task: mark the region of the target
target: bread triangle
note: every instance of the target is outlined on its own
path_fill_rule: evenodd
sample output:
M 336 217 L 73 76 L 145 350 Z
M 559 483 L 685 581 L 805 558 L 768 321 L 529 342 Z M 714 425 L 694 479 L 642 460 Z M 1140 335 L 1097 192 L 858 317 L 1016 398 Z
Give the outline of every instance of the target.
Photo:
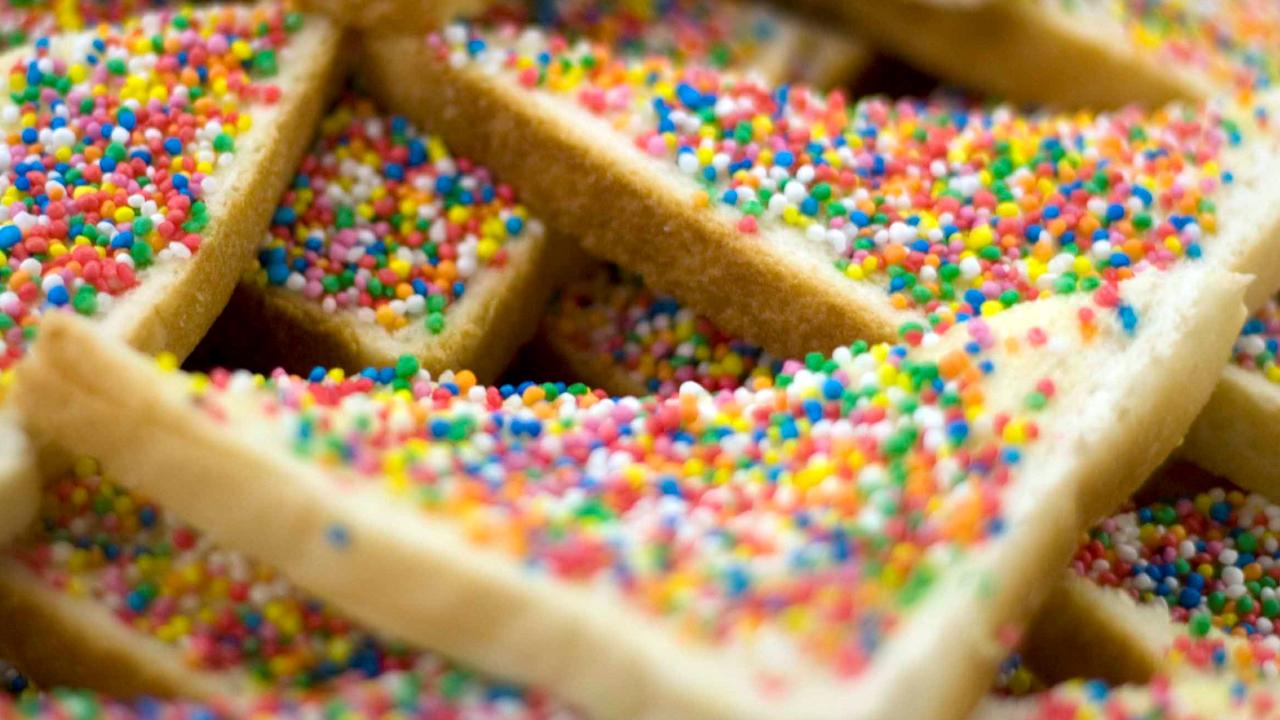
M 12 216 L 7 209 L 0 224 L 9 276 L 3 297 L 5 334 L 0 368 L 7 369 L 22 356 L 42 314 L 55 305 L 89 316 L 107 332 L 146 352 L 188 353 L 224 306 L 271 213 L 257 198 L 279 194 L 337 75 L 339 34 L 327 21 L 286 12 L 279 4 L 154 11 L 115 25 L 54 36 L 4 54 L 3 130 L 9 143 L 4 162 L 7 203 L 29 200 L 36 211 Z M 156 64 L 174 61 L 172 48 L 167 59 L 142 40 L 175 43 L 187 33 L 190 62 L 181 79 L 186 89 L 169 96 L 175 71 Z M 6 457 L 1 464 L 15 468 L 0 483 L 30 499 L 33 489 L 17 489 L 33 472 L 17 457 Z M 0 518 L 0 536 L 19 531 L 29 513 L 4 512 Z M 238 55 L 212 75 L 205 65 L 213 54 L 221 67 L 230 52 L 262 56 L 252 68 Z M 102 107 L 71 106 L 64 97 L 87 103 L 95 84 Z M 186 187 L 186 197 L 171 203 L 178 181 Z M 96 264 L 95 277 L 86 282 L 81 269 Z M 34 119 L 30 127 L 23 124 L 23 113 Z
M 478 717 L 518 708 L 529 718 L 569 717 L 569 712 L 541 695 L 489 680 L 438 657 L 377 638 L 283 580 L 270 568 L 218 546 L 145 498 L 128 492 L 100 473 L 95 463 L 81 457 L 72 469 L 47 480 L 40 523 L 0 557 L 0 612 L 20 620 L 0 627 L 0 650 L 42 687 L 87 687 L 126 701 L 141 697 L 173 697 L 206 704 L 221 716 L 319 717 L 321 713 L 371 717 L 392 709 L 413 717 Z
M 302 404 L 326 416 L 300 420 L 267 398 L 274 391 L 293 398 L 307 386 L 302 379 L 163 375 L 148 361 L 66 317 L 47 324 L 33 362 L 24 365 L 14 392 L 29 424 L 42 436 L 95 458 L 226 545 L 252 553 L 371 628 L 433 648 L 499 675 L 541 687 L 598 716 L 815 717 L 830 715 L 959 717 L 979 698 L 1005 650 L 997 640 L 1028 619 L 1084 523 L 1118 504 L 1173 446 L 1207 394 L 1239 311 L 1241 280 L 1200 262 L 1168 273 L 1149 273 L 1120 287 L 1120 306 L 1102 309 L 1083 295 L 1031 303 L 928 339 L 915 349 L 839 352 L 834 377 L 792 365 L 782 389 L 713 397 L 693 386 L 666 400 L 609 399 L 540 386 L 509 397 L 449 375 L 434 387 L 406 367 L 388 375 L 424 399 L 357 391 L 374 383 L 368 376 L 338 389 L 331 375 L 322 405 Z M 702 542 L 670 556 L 676 568 L 652 563 L 644 533 L 664 493 L 694 491 L 703 472 L 693 455 L 671 466 L 660 459 L 713 431 L 717 405 L 726 413 L 777 426 L 725 443 L 735 457 L 775 433 L 799 433 L 795 442 L 758 450 L 782 463 L 795 452 L 808 459 L 777 468 L 783 494 L 741 519 L 721 518 L 713 527 L 777 527 L 758 559 L 738 564 Z M 768 611 L 748 626 L 724 626 L 719 640 L 692 614 L 707 601 L 709 617 L 745 618 L 742 598 L 836 575 L 789 572 L 786 558 L 809 543 L 814 567 L 863 578 L 847 619 L 822 628 L 850 641 L 840 656 L 809 649 L 802 625 L 790 627 Z M 961 452 L 942 467 L 969 468 L 970 481 L 902 496 L 958 513 L 924 514 L 920 541 L 937 531 L 939 543 L 892 575 L 858 576 L 903 541 L 875 544 L 877 534 L 907 532 L 893 505 L 860 505 L 894 468 L 927 467 L 935 453 Z M 867 395 L 847 432 L 869 443 L 851 455 L 809 456 L 807 420 L 774 415 L 774 408 L 817 413 L 838 384 L 908 403 L 884 407 Z M 878 359 L 905 352 L 902 371 L 945 378 L 971 414 L 948 442 L 929 380 L 920 407 Z M 857 535 L 806 540 L 808 529 L 784 531 L 792 502 L 838 496 L 842 487 L 855 505 L 830 505 Z M 581 426 L 612 440 L 617 425 L 598 424 L 617 411 L 638 431 L 657 432 L 647 459 L 595 447 L 571 429 Z M 632 578 L 658 591 L 674 571 L 690 573 L 701 601 L 657 612 L 627 591 Z M 323 440 L 323 461 L 303 449 L 334 431 L 344 438 L 359 427 L 400 459 L 386 460 Z M 670 521 L 699 537 L 694 518 L 731 497 L 714 493 L 692 507 L 666 502 Z M 750 494 L 774 484 L 756 470 L 729 471 L 722 471 L 726 487 Z M 633 535 L 638 543 L 618 575 L 607 571 L 613 553 L 603 540 Z M 1006 513 L 992 525 L 969 488 L 988 483 Z M 535 529 L 552 516 L 568 533 L 562 546 Z M 846 462 L 871 463 L 860 485 L 837 470 Z M 859 621 L 880 629 L 875 645 L 860 645 L 854 627 Z M 387 440 L 416 427 L 430 436 L 401 445 Z M 491 476 L 501 479 L 499 496 L 476 495 Z M 904 451 L 906 465 L 882 464 L 879 453 Z M 792 607 L 810 620 L 818 594 Z M 519 522 L 503 515 L 525 506 L 536 512 Z M 924 423 L 916 434 L 887 437 L 912 422 Z M 822 423 L 813 439 L 846 435 Z M 381 414 L 383 402 L 421 404 Z M 477 404 L 451 403 L 454 388 Z M 509 469 L 494 476 L 493 452 Z
M 402 118 L 380 112 L 369 100 L 349 93 L 331 110 L 316 141 L 278 205 L 255 267 L 231 309 L 249 327 L 261 327 L 277 364 L 302 373 L 317 364 L 354 369 L 394 365 L 403 354 L 416 357 L 428 370 L 469 369 L 485 381 L 492 381 L 533 331 L 553 287 L 582 261 L 575 243 L 548 233 L 520 202 L 517 192 L 465 158 L 453 156 L 438 138 L 423 136 Z M 227 345 L 248 345 L 247 358 L 265 341 L 257 337 L 229 337 Z
M 731 69 L 722 71 L 663 55 L 639 55 L 589 39 L 590 31 L 572 27 L 553 31 L 478 20 L 420 38 L 383 38 L 367 44 L 362 70 L 374 95 L 526 189 L 525 198 L 550 226 L 579 236 L 587 250 L 641 274 L 657 290 L 672 294 L 728 330 L 786 358 L 834 348 L 857 338 L 893 339 L 903 325 L 948 321 L 1057 291 L 1070 267 L 1082 269 L 1073 286 L 1095 282 L 1087 276 L 1129 273 L 1171 261 L 1161 248 L 1217 255 L 1231 268 L 1260 276 L 1255 303 L 1280 282 L 1275 242 L 1280 205 L 1265 198 L 1280 167 L 1274 131 L 1252 123 L 1253 108 L 1173 107 L 1148 114 L 1132 108 L 1105 115 L 1055 115 L 957 102 L 871 99 L 855 104 L 799 86 L 774 85 Z M 1172 246 L 1158 225 L 1169 221 L 1177 200 L 1152 200 L 1141 177 L 1166 163 L 1197 156 L 1198 168 L 1212 155 L 1231 181 L 1209 190 L 1218 226 Z M 1082 169 L 1097 159 L 1120 185 L 1096 186 L 1075 174 L 1076 152 Z M 1226 143 L 1202 142 L 1218 134 L 1220 112 L 1241 120 Z M 1037 275 L 1029 234 L 1047 243 L 1039 252 L 1057 271 Z M 1075 232 L 1055 225 L 1073 204 L 1084 208 Z M 1106 267 L 1113 241 L 1136 252 Z M 987 218 L 956 232 L 946 219 Z M 405 68 L 421 68 L 422 82 L 402 83 Z M 1208 134 L 1168 132 L 1185 120 Z M 947 268 L 930 266 L 929 254 L 948 255 Z M 1126 218 L 1118 226 L 1097 227 L 1110 213 Z M 1257 118 L 1273 101 L 1260 97 Z M 1008 192 L 1003 211 L 993 195 Z M 996 258 L 984 270 L 982 251 Z

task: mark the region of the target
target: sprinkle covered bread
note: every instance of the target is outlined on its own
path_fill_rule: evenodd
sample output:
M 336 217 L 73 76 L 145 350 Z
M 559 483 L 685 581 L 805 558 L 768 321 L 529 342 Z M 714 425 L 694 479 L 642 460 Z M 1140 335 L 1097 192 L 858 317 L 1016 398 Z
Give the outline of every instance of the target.
M 0 229 L 5 291 L 0 297 L 0 325 L 4 326 L 0 368 L 8 368 L 23 355 L 46 311 L 63 310 L 98 319 L 137 344 L 186 353 L 211 321 L 234 276 L 227 260 L 249 250 L 229 214 L 240 205 L 221 181 L 270 188 L 279 169 L 252 168 L 254 162 L 291 161 L 291 142 L 265 148 L 280 126 L 311 107 L 326 85 L 332 32 L 321 20 L 304 32 L 304 17 L 276 5 L 159 11 L 81 33 L 40 39 L 32 46 L 5 56 L 7 102 L 0 115 L 6 135 L 0 158 L 4 174 Z M 294 36 L 313 56 L 307 68 L 280 70 Z M 200 278 L 183 267 L 209 243 L 216 245 L 212 257 L 196 265 Z
M 198 698 L 237 713 L 280 713 L 295 717 L 329 714 L 399 712 L 421 717 L 483 717 L 570 718 L 571 713 L 540 694 L 489 681 L 437 657 L 379 639 L 302 592 L 273 570 L 239 553 L 224 550 L 153 503 L 127 491 L 101 475 L 95 462 L 81 457 L 64 477 L 46 483 L 38 529 L 11 549 L 0 565 L 0 584 L 8 598 L 28 594 L 32 583 L 73 603 L 62 612 L 109 613 L 125 640 L 112 648 L 120 666 L 157 659 L 130 648 L 160 642 L 188 674 L 221 677 L 220 695 Z M 59 633 L 33 619 L 34 625 L 0 634 L 10 652 L 30 645 L 18 635 L 50 631 L 47 642 L 58 643 Z M 177 704 L 158 706 L 185 717 L 214 710 Z M 89 661 L 74 662 L 82 648 L 67 648 L 69 667 L 92 665 Z M 56 693 L 30 705 L 71 702 Z M 191 694 L 197 683 L 168 690 Z M 95 678 L 79 678 L 91 686 L 102 684 Z M 58 670 L 69 681 L 75 670 Z M 100 689 L 121 691 L 125 685 Z
M 601 42 L 573 24 L 545 30 L 496 20 L 452 26 L 419 42 L 372 44 L 367 72 L 377 95 L 394 108 L 448 129 L 457 144 L 518 179 L 554 172 L 554 181 L 529 188 L 526 198 L 551 223 L 579 233 L 587 249 L 627 267 L 733 332 L 785 357 L 829 349 L 856 337 L 895 337 L 904 325 L 938 327 L 1048 296 L 1083 292 L 1208 252 L 1272 275 L 1255 248 L 1277 223 L 1270 210 L 1245 198 L 1261 190 L 1259 174 L 1276 159 L 1267 105 L 1202 104 L 1143 111 L 1133 107 L 1104 114 L 1033 112 L 947 100 L 848 99 L 797 85 L 775 84 L 707 60 Z M 426 90 L 395 82 L 395 68 L 410 58 L 438 69 L 430 84 L 454 102 L 434 108 L 421 101 Z M 535 163 L 499 138 L 480 136 L 475 124 L 498 114 L 543 148 Z M 640 226 L 656 214 L 673 229 L 658 240 Z M 798 319 L 782 298 L 810 310 Z M 568 138 L 559 126 L 589 128 Z M 576 212 L 584 201 L 602 212 Z

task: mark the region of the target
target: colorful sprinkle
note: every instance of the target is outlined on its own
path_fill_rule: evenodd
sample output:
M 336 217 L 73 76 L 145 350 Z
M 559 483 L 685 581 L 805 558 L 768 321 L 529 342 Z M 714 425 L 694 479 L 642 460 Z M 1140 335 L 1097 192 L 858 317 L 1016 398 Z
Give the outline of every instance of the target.
M 1280 508 L 1259 495 L 1218 488 L 1194 496 L 1139 507 L 1111 516 L 1093 529 L 1073 560 L 1073 569 L 1101 585 L 1125 589 L 1137 602 L 1162 604 L 1175 622 L 1188 623 L 1191 634 L 1203 636 L 1210 625 L 1234 636 L 1260 635 L 1275 638 L 1275 648 L 1280 649 L 1277 627 L 1280 610 Z
M 119 23 L 133 15 L 175 4 L 166 0 L 5 0 L 0 6 L 0 49 L 15 47 L 32 39 L 63 31 L 77 31 L 101 23 Z
M 1276 46 L 1276 38 L 1280 36 L 1280 7 L 1268 0 L 1232 0 L 1225 2 L 1187 2 L 1183 0 L 1110 0 L 1100 3 L 1077 0 L 1056 0 L 1059 6 L 1071 13 L 1100 13 L 1120 23 L 1132 47 L 1150 55 L 1162 65 L 1190 70 L 1214 82 L 1230 86 L 1243 93 L 1270 88 L 1280 76 L 1280 54 Z M 1092 19 L 1087 22 L 1104 23 L 1103 19 Z
M 714 393 L 688 382 L 670 396 L 613 398 L 565 384 L 483 387 L 460 374 L 369 370 L 353 376 L 318 368 L 306 379 L 279 373 L 266 377 L 222 370 L 187 382 L 193 403 L 217 422 L 228 422 L 231 406 L 260 408 L 298 458 L 381 485 L 391 496 L 458 523 L 466 538 L 518 560 L 521 567 L 575 583 L 608 583 L 638 610 L 670 619 L 681 633 L 707 640 L 748 639 L 762 624 L 788 634 L 794 651 L 820 660 L 842 677 L 856 675 L 950 563 L 1003 531 L 1003 490 L 1017 471 L 1021 446 L 1039 436 L 1035 409 L 991 410 L 984 401 L 986 379 L 1000 372 L 992 353 L 1060 349 L 1040 327 L 1006 338 L 980 319 L 959 328 L 964 343 L 934 360 L 916 356 L 906 345 L 860 345 L 784 364 L 779 374 L 763 387 Z M 1119 334 L 1119 321 L 1112 315 L 1098 319 Z

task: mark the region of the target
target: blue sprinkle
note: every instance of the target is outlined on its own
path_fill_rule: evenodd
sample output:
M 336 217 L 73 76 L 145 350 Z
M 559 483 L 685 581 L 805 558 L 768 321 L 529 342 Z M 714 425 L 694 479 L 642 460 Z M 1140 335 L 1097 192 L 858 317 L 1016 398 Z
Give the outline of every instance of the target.
M 296 220 L 296 213 L 293 208 L 286 206 L 281 206 L 276 209 L 271 222 L 275 225 L 292 225 Z
M 13 224 L 0 227 L 0 249 L 7 251 L 20 242 L 22 238 L 22 234 L 19 228 Z
M 329 544 L 338 549 L 346 549 L 350 544 L 350 538 L 349 531 L 341 524 L 334 523 L 327 528 L 325 534 L 325 538 Z
M 1139 320 L 1137 313 L 1132 306 L 1122 303 L 1116 308 L 1123 328 L 1126 333 L 1131 336 L 1135 333 Z

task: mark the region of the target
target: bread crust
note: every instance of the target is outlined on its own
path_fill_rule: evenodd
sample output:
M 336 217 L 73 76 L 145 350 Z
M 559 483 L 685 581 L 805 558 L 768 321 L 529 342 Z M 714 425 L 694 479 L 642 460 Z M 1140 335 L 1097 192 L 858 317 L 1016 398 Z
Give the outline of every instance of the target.
M 960 84 L 1010 101 L 1044 103 L 1063 108 L 1108 108 L 1134 103 L 1153 106 L 1174 100 L 1201 100 L 1213 96 L 1215 87 L 1200 74 L 1159 62 L 1153 55 L 1135 50 L 1119 27 L 1075 17 L 1050 3 L 1019 0 L 991 0 L 979 3 L 908 0 L 803 0 L 802 4 L 842 20 L 852 30 L 877 39 L 884 51 L 900 56 L 934 74 Z
M 421 37 L 382 37 L 364 44 L 365 58 L 360 69 L 371 91 L 385 106 L 444 136 L 458 152 L 479 159 L 520 190 L 526 203 L 551 226 L 579 238 L 587 251 L 638 272 L 656 289 L 675 295 L 725 328 L 782 356 L 800 356 L 812 350 L 828 351 L 859 338 L 889 340 L 908 315 L 892 308 L 885 293 L 869 284 L 850 282 L 836 270 L 830 258 L 780 229 L 749 235 L 740 232 L 726 210 L 695 207 L 696 184 L 669 174 L 630 145 L 620 145 L 598 118 L 544 94 L 529 92 L 474 69 L 453 67 L 434 61 Z M 417 83 L 401 82 L 405 67 L 421 68 Z M 725 293 L 726 288 L 772 288 L 773 294 L 758 292 Z
M 35 428 L 102 460 L 116 475 L 171 508 L 225 546 L 241 549 L 277 567 L 299 585 L 377 631 L 444 652 L 494 674 L 545 687 L 601 717 L 807 718 L 849 713 L 856 717 L 959 717 L 978 701 L 1006 648 L 991 639 L 1027 620 L 1048 590 L 1044 569 L 1067 563 L 1079 530 L 1123 500 L 1170 450 L 1208 394 L 1223 353 L 1234 336 L 1232 318 L 1243 318 L 1241 281 L 1203 267 L 1126 284 L 1144 324 L 1132 348 L 1111 319 L 1110 341 L 1037 360 L 1035 354 L 1008 357 L 1006 384 L 991 389 L 990 404 L 1020 403 L 1031 383 L 1051 370 L 1084 385 L 1060 388 L 1052 420 L 1045 418 L 1044 441 L 1028 447 L 1025 466 L 1037 468 L 1011 497 L 1010 531 L 954 572 L 907 619 L 894 641 L 864 676 L 843 684 L 813 668 L 794 668 L 798 686 L 787 702 L 762 701 L 745 656 L 679 641 L 660 622 L 619 605 L 611 595 L 529 574 L 498 553 L 471 546 L 448 522 L 424 522 L 417 510 L 358 483 L 339 483 L 280 448 L 279 430 L 252 409 L 230 407 L 227 423 L 215 424 L 188 403 L 180 376 L 160 377 L 144 359 L 98 340 L 70 317 L 47 325 L 34 362 L 23 367 L 14 395 Z M 991 320 L 1012 334 L 1037 325 L 1074 328 L 1074 301 L 1055 299 L 1016 308 Z M 336 548 L 323 539 L 334 525 L 344 528 L 350 544 Z M 991 588 L 974 581 L 981 577 L 1000 578 Z

